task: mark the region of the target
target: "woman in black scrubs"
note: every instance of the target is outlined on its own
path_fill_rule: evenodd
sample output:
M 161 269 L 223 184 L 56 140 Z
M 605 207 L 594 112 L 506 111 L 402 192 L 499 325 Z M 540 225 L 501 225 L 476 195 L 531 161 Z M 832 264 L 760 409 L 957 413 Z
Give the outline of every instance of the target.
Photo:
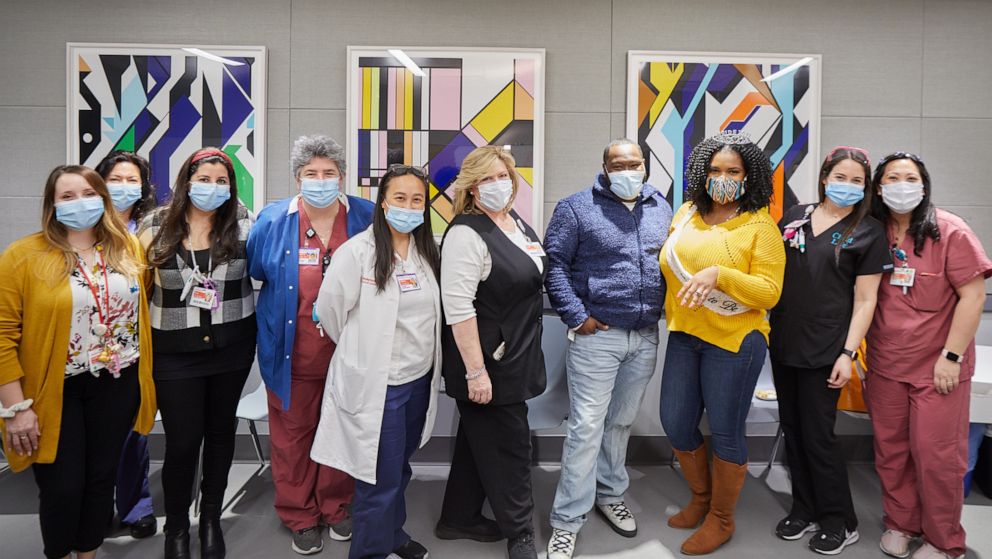
M 836 554 L 859 539 L 846 470 L 833 432 L 840 389 L 849 381 L 857 349 L 871 322 L 882 272 L 893 267 L 881 224 L 869 215 L 871 198 L 863 196 L 871 165 L 864 149 L 838 146 L 824 160 L 819 175 L 819 204 L 797 205 L 785 212 L 780 223 L 787 255 L 783 293 L 778 305 L 771 311 L 770 353 L 793 490 L 793 504 L 789 515 L 778 523 L 775 535 L 786 540 L 798 540 L 811 531 L 816 533 L 809 541 L 810 550 L 825 554 Z

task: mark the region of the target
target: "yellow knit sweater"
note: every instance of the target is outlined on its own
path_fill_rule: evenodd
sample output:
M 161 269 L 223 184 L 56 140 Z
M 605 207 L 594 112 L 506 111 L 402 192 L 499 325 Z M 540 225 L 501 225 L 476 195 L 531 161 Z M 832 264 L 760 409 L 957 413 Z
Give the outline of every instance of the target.
M 676 296 L 682 285 L 669 266 L 666 257 L 669 241 L 664 246 L 660 255 L 661 269 L 667 284 L 665 312 L 669 330 L 685 332 L 728 351 L 738 352 L 745 336 L 755 330 L 760 330 L 767 340 L 770 328 L 766 312 L 777 303 L 781 294 L 785 264 L 784 246 L 778 227 L 767 211 L 763 210 L 754 213 L 746 212 L 716 226 L 707 225 L 697 211 L 688 221 L 675 247 L 675 251 L 687 272 L 693 274 L 715 264 L 719 269 L 716 288 L 752 310 L 736 315 L 726 316 L 715 313 L 704 307 L 689 308 L 680 304 Z M 691 207 L 691 203 L 685 203 L 676 213 L 672 221 L 672 231 Z
M 11 243 L 0 257 L 0 371 L 0 385 L 19 380 L 25 397 L 35 400 L 32 408 L 37 415 L 41 431 L 38 451 L 29 456 L 20 456 L 7 447 L 4 451 L 12 470 L 17 472 L 25 469 L 33 463 L 51 463 L 55 460 L 61 425 L 62 402 L 73 300 L 68 279 L 54 284 L 45 277 L 46 271 L 62 269 L 64 262 L 63 252 L 53 248 L 39 232 Z M 153 426 L 156 404 L 152 372 L 151 330 L 145 289 L 140 289 L 138 314 L 140 358 L 138 367 L 141 401 L 134 425 L 136 431 L 147 434 Z M 132 237 L 132 253 L 144 264 L 144 253 L 136 238 Z M 5 423 L 0 419 L 0 433 L 5 433 Z

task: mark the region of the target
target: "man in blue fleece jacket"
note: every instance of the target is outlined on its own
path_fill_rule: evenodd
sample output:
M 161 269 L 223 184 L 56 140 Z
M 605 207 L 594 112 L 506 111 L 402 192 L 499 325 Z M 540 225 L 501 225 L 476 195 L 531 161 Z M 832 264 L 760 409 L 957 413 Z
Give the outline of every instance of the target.
M 548 545 L 548 559 L 571 559 L 577 534 L 586 519 L 586 513 L 594 507 L 617 533 L 630 538 L 636 535 L 636 521 L 623 500 L 630 481 L 624 464 L 630 431 L 656 363 L 660 321 L 666 286 L 659 267 L 659 251 L 666 240 L 673 214 L 671 206 L 655 188 L 644 182 L 645 166 L 640 147 L 628 139 L 613 140 L 604 150 L 603 169 L 591 187 L 559 201 L 547 229 L 544 248 L 550 260 L 545 284 L 552 304 L 570 330 L 566 362 L 570 409 L 559 480 L 550 520 L 553 530 Z

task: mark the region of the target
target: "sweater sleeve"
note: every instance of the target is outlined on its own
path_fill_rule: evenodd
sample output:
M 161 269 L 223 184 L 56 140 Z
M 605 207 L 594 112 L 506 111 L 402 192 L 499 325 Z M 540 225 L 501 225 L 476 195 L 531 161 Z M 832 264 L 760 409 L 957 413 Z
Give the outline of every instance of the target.
M 455 224 L 447 234 L 441 249 L 441 297 L 447 324 L 452 325 L 476 317 L 474 303 L 479 283 L 488 277 L 487 261 L 491 261 L 487 247 L 481 237 L 468 226 Z
M 769 216 L 768 221 L 762 220 L 747 228 L 754 233 L 749 272 L 725 266 L 718 266 L 719 272 L 716 287 L 746 306 L 758 309 L 770 309 L 776 305 L 781 295 L 786 258 L 783 243 L 777 227 L 771 222 Z
M 578 223 L 574 210 L 567 202 L 561 201 L 557 205 L 547 228 L 545 239 L 545 249 L 550 263 L 545 283 L 551 303 L 566 325 L 573 329 L 580 326 L 589 316 L 584 304 L 575 291 L 572 285 L 572 267 L 578 247 Z
M 267 281 L 263 260 L 264 256 L 263 252 L 264 242 L 268 237 L 271 221 L 263 218 L 255 223 L 250 231 L 246 245 L 246 249 L 249 275 L 254 279 L 258 281 Z
M 23 262 L 17 262 L 18 258 L 14 250 L 9 248 L 0 257 L 0 277 L 5 278 L 0 283 L 0 384 L 6 384 L 21 379 L 24 375 L 18 356 L 18 349 L 21 342 L 23 318 L 23 276 L 28 266 Z

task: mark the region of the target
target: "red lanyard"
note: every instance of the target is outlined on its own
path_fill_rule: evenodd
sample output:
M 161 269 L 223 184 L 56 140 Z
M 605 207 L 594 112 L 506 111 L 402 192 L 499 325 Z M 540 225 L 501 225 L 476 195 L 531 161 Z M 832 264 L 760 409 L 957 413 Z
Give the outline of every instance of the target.
M 109 297 L 109 279 L 102 252 L 102 246 L 98 246 L 97 251 L 100 257 L 100 265 L 102 269 L 105 282 L 104 285 L 104 304 L 102 308 L 99 295 L 99 285 L 94 283 L 90 279 L 82 263 L 82 258 L 77 259 L 77 267 L 82 275 L 95 299 L 97 313 L 101 324 L 108 328 L 107 332 L 109 332 L 109 314 L 110 310 Z M 103 315 L 106 308 L 107 316 Z

